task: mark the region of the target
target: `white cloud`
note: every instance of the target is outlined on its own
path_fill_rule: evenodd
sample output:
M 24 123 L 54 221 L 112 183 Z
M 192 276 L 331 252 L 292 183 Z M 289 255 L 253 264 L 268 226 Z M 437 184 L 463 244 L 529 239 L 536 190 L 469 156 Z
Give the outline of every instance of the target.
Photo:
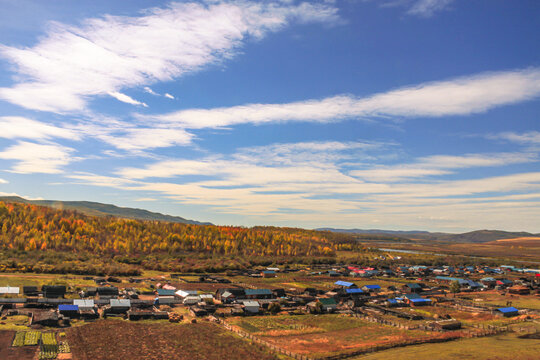
M 453 0 L 416 0 L 412 5 L 408 11 L 408 13 L 412 15 L 416 15 L 426 17 L 430 17 L 435 13 L 445 9 L 452 3 L 455 1 Z
M 45 111 L 64 112 L 85 109 L 87 101 L 94 96 L 109 94 L 124 102 L 139 103 L 119 92 L 124 88 L 146 85 L 159 81 L 167 81 L 198 70 L 209 64 L 217 63 L 235 56 L 247 38 L 263 38 L 267 33 L 277 31 L 291 23 L 319 22 L 334 23 L 339 20 L 336 8 L 330 4 L 305 2 L 298 4 L 276 1 L 239 1 L 216 1 L 181 3 L 172 3 L 163 8 L 151 8 L 139 17 L 116 16 L 106 15 L 100 18 L 86 19 L 79 27 L 58 23 L 51 23 L 46 35 L 33 47 L 21 48 L 0 45 L 0 55 L 14 64 L 18 75 L 16 84 L 9 88 L 0 88 L 0 98 L 27 108 Z
M 73 130 L 44 123 L 34 120 L 17 116 L 4 116 L 0 118 L 0 137 L 9 139 L 22 138 L 41 140 L 53 138 L 80 139 L 80 134 Z
M 62 172 L 61 168 L 74 160 L 71 156 L 74 149 L 56 144 L 39 144 L 22 141 L 19 141 L 16 145 L 12 145 L 0 153 L 0 159 L 15 160 L 16 164 L 12 167 L 11 172 L 26 174 L 37 173 L 48 173 L 50 174 Z
M 501 139 L 521 144 L 528 145 L 540 145 L 540 132 L 536 131 L 530 131 L 522 133 L 510 132 L 504 132 L 499 134 L 493 135 L 488 136 L 488 138 L 495 139 Z
M 143 87 L 144 91 L 148 93 L 156 96 L 160 96 L 160 94 L 159 94 L 154 91 L 149 87 L 144 87 L 144 89 Z
M 148 105 L 142 102 L 136 100 L 125 94 L 118 92 L 108 92 L 109 95 L 119 101 L 130 104 L 135 105 L 140 105 L 144 107 L 148 107 Z
M 142 119 L 152 119 L 157 122 L 190 129 L 216 128 L 248 123 L 257 124 L 292 121 L 303 121 L 327 123 L 350 118 L 394 117 L 435 117 L 465 115 L 483 112 L 499 106 L 508 105 L 529 100 L 540 96 L 540 68 L 488 73 L 445 81 L 431 82 L 381 93 L 365 98 L 358 98 L 347 95 L 343 95 L 317 100 L 312 100 L 281 104 L 250 104 L 238 106 L 209 109 L 189 109 L 161 115 L 138 115 Z
M 176 98 L 172 95 L 168 93 L 166 93 L 163 95 L 167 98 L 171 99 L 175 99 Z
M 101 140 L 116 147 L 116 148 L 129 151 L 134 150 L 140 150 L 164 147 L 168 147 L 176 145 L 186 145 L 191 143 L 193 135 L 181 129 L 138 128 L 133 128 L 131 129 L 125 129 L 115 132 L 114 130 L 109 133 L 101 134 L 96 136 Z
M 468 168 L 489 167 L 494 167 L 538 161 L 538 155 L 534 153 L 499 153 L 495 154 L 472 154 L 456 156 L 440 155 L 436 155 L 420 158 L 416 162 L 408 164 L 400 164 L 389 166 L 377 166 L 364 170 L 355 170 L 350 173 L 352 175 L 368 181 L 385 182 L 399 182 L 409 179 L 445 175 L 452 173 L 452 170 Z

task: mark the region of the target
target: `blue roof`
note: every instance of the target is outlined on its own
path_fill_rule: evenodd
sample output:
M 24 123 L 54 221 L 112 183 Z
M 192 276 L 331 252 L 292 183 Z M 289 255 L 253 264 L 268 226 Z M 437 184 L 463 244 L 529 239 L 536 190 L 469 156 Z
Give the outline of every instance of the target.
M 248 295 L 272 295 L 272 291 L 268 289 L 245 289 L 245 294 Z
M 343 281 L 336 281 L 335 284 L 336 285 L 340 286 L 349 287 L 355 284 L 352 283 Z
M 366 288 L 371 289 L 381 289 L 380 285 L 376 285 L 376 284 L 374 285 L 365 285 Z
M 78 305 L 59 305 L 58 308 L 59 311 L 77 311 L 79 310 Z
M 503 313 L 507 313 L 518 312 L 518 309 L 514 307 L 506 307 L 504 308 L 500 308 L 496 310 Z
M 414 298 L 416 299 L 409 299 L 410 301 L 414 303 L 427 302 L 431 302 L 431 299 L 420 298 L 418 299 Z
M 364 292 L 360 289 L 358 288 L 355 288 L 351 289 L 346 289 L 346 293 L 350 293 L 348 294 L 355 293 L 362 293 Z
M 396 304 L 399 302 L 395 299 L 388 299 L 387 301 L 392 304 Z
M 159 296 L 174 296 L 175 294 L 175 290 L 165 289 L 158 289 L 157 291 Z

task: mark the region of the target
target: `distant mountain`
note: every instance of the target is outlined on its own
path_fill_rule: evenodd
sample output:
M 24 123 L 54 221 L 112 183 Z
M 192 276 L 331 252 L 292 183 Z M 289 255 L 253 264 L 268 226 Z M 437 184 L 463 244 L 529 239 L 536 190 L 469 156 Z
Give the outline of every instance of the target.
M 56 209 L 74 210 L 87 215 L 94 216 L 111 216 L 130 219 L 160 221 L 172 222 L 202 225 L 212 225 L 211 223 L 185 219 L 181 217 L 161 214 L 142 209 L 119 207 L 114 205 L 95 202 L 83 201 L 68 201 L 46 200 L 29 200 L 15 196 L 9 196 L 5 197 L 0 197 L 0 201 L 31 204 L 50 207 Z
M 359 234 L 390 235 L 412 239 L 429 240 L 445 242 L 472 243 L 483 243 L 497 240 L 524 237 L 539 236 L 539 234 L 533 234 L 526 232 L 511 232 L 495 230 L 478 230 L 460 234 L 442 233 L 433 233 L 425 231 L 399 231 L 375 229 L 346 229 L 320 228 L 315 230 L 338 232 Z

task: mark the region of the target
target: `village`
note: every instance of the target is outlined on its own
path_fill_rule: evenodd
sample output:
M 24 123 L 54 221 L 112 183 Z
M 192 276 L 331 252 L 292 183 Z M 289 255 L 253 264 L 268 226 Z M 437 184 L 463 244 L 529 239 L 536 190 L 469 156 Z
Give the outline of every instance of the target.
M 397 266 L 389 269 L 336 264 L 305 267 L 264 267 L 243 271 L 238 270 L 220 274 L 157 274 L 151 277 L 108 277 L 66 276 L 61 284 L 14 286 L 1 279 L 0 293 L 1 327 L 17 319 L 17 331 L 12 334 L 11 348 L 39 348 L 39 358 L 70 358 L 70 344 L 59 336 L 67 329 L 98 321 L 120 320 L 130 322 L 145 321 L 195 324 L 199 322 L 210 322 L 292 358 L 307 359 L 315 351 L 307 344 L 301 347 L 293 346 L 295 337 L 305 332 L 322 336 L 331 334 L 310 323 L 316 318 L 350 327 L 376 328 L 383 335 L 387 332 L 394 335 L 392 341 L 376 338 L 347 347 L 338 339 L 321 351 L 319 358 L 345 358 L 398 346 L 428 342 L 449 341 L 462 338 L 487 336 L 513 330 L 510 325 L 521 324 L 521 331 L 538 333 L 537 321 L 540 317 L 540 270 L 501 265 L 497 267 L 477 266 Z

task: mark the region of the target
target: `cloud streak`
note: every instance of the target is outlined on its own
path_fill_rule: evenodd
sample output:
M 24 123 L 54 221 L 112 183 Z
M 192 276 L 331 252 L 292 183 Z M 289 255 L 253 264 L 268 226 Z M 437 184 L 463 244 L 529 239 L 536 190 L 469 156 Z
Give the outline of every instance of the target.
M 0 88 L 0 98 L 29 109 L 57 112 L 80 111 L 85 109 L 89 100 L 97 96 L 112 96 L 121 101 L 131 104 L 144 105 L 122 93 L 121 89 L 151 84 L 158 81 L 168 81 L 199 70 L 210 64 L 215 64 L 234 57 L 248 38 L 259 39 L 269 33 L 278 31 L 292 23 L 307 23 L 311 22 L 334 23 L 338 21 L 337 8 L 327 3 L 299 3 L 275 1 L 259 2 L 238 0 L 234 1 L 213 1 L 180 3 L 174 2 L 163 8 L 153 8 L 136 17 L 106 15 L 102 17 L 86 19 L 79 27 L 58 23 L 51 23 L 46 35 L 34 47 L 20 48 L 0 45 L 0 56 L 12 62 L 18 75 L 16 84 L 11 87 Z
M 354 118 L 359 119 L 393 117 L 428 117 L 461 116 L 484 112 L 494 108 L 530 100 L 540 96 L 540 68 L 488 73 L 442 81 L 426 83 L 377 94 L 364 98 L 360 98 L 348 95 L 341 95 L 318 100 L 311 100 L 282 104 L 250 104 L 238 106 L 209 109 L 189 109 L 165 114 L 137 116 L 142 120 L 154 120 L 158 126 L 174 126 L 191 129 L 216 128 L 245 124 L 264 124 L 297 121 L 327 123 Z

